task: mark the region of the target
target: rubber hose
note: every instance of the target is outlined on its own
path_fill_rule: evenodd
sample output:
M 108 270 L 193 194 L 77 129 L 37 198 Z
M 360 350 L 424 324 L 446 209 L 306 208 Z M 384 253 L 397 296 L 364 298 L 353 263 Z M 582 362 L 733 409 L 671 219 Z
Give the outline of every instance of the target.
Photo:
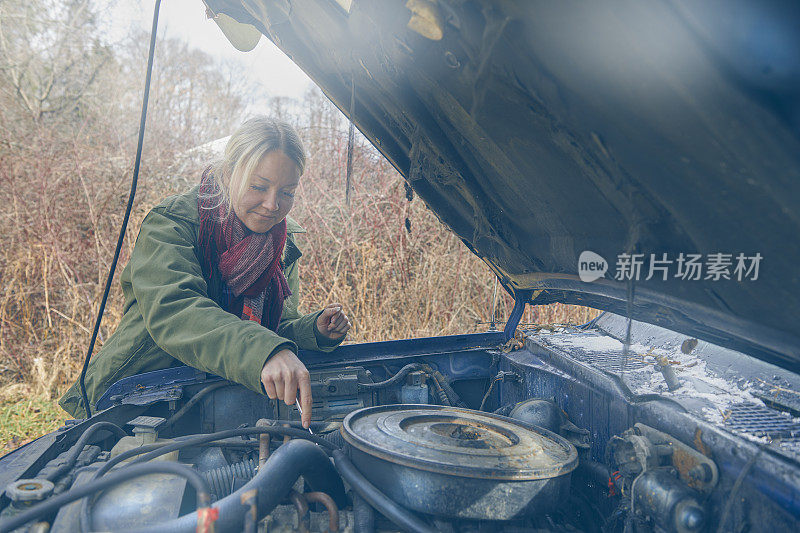
M 575 473 L 581 474 L 598 484 L 604 486 L 608 484 L 611 476 L 610 469 L 604 464 L 591 460 L 581 460 Z
M 201 445 L 216 440 L 233 436 L 269 434 L 287 435 L 299 439 L 308 440 L 328 449 L 334 449 L 333 445 L 321 437 L 299 429 L 278 427 L 258 427 L 254 428 L 240 428 L 222 431 L 210 434 L 200 434 L 191 438 L 171 443 L 145 454 L 133 461 L 134 464 L 145 462 L 170 452 L 188 447 Z
M 287 495 L 298 478 L 301 474 L 313 491 L 325 492 L 333 498 L 339 508 L 343 508 L 347 503 L 343 483 L 323 449 L 309 441 L 297 439 L 282 445 L 274 452 L 252 480 L 232 494 L 216 502 L 212 507 L 218 510 L 219 517 L 215 523 L 216 531 L 221 533 L 242 531 L 248 508 L 241 503 L 242 494 L 257 488 L 257 506 L 259 519 L 269 514 Z M 192 513 L 171 521 L 138 530 L 134 533 L 195 533 L 197 524 L 197 514 Z
M 448 378 L 438 371 L 431 372 L 446 394 L 451 405 L 463 408 L 467 408 L 467 405 L 462 401 L 460 397 L 455 391 L 450 384 Z
M 436 390 L 441 405 L 446 406 L 450 406 L 452 405 L 445 391 L 435 375 L 429 374 Z
M 334 431 L 322 437 L 336 448 L 342 448 L 345 446 L 346 442 L 343 437 L 341 431 Z
M 373 508 L 356 492 L 353 497 L 354 531 L 354 533 L 375 533 L 375 513 Z
M 416 363 L 411 363 L 403 367 L 392 377 L 384 381 L 373 383 L 359 383 L 358 388 L 361 390 L 371 390 L 385 388 L 399 383 L 411 372 L 417 370 L 421 370 L 423 365 Z
M 210 490 L 217 500 L 232 494 L 235 480 L 242 480 L 249 481 L 255 476 L 257 469 L 257 462 L 249 458 L 240 462 L 224 466 L 207 471 L 202 474 L 210 486 Z
M 77 441 L 70 449 L 69 455 L 64 464 L 59 467 L 46 476 L 49 481 L 53 481 L 67 473 L 74 467 L 81 452 L 95 433 L 102 430 L 110 431 L 120 438 L 127 436 L 127 433 L 119 426 L 110 422 L 97 422 L 85 430 Z
M 334 463 L 339 473 L 363 499 L 396 525 L 405 531 L 413 533 L 436 533 L 435 529 L 424 522 L 418 517 L 389 498 L 378 489 L 359 472 L 342 450 L 333 450 Z

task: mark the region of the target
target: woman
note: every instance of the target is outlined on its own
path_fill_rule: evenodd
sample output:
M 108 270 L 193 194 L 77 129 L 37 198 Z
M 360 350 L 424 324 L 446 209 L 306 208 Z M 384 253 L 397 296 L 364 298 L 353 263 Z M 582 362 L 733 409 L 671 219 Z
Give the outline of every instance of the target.
M 303 411 L 302 425 L 309 427 L 311 417 L 311 391 L 308 371 L 296 355 L 298 348 L 331 351 L 346 335 L 351 325 L 340 304 L 332 304 L 317 313 L 301 316 L 297 309 L 299 284 L 297 261 L 301 254 L 294 242 L 293 234 L 305 231 L 287 216 L 306 161 L 301 141 L 291 125 L 262 117 L 247 120 L 229 139 L 223 160 L 205 171 L 200 185 L 187 193 L 167 198 L 144 218 L 130 261 L 120 277 L 125 300 L 123 317 L 117 329 L 91 361 L 85 380 L 90 403 L 94 404 L 111 384 L 124 377 L 184 364 L 225 378 L 292 405 L 298 397 Z M 86 416 L 78 382 L 61 398 L 60 405 L 76 418 Z

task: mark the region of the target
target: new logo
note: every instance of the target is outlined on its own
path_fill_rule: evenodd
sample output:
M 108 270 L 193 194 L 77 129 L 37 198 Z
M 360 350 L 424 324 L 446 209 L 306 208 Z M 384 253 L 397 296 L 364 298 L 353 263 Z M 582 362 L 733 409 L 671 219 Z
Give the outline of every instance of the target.
M 598 254 L 594 252 L 586 250 L 581 253 L 579 257 L 579 262 L 578 275 L 582 282 L 592 282 L 604 276 L 608 268 L 608 264 L 604 258 Z

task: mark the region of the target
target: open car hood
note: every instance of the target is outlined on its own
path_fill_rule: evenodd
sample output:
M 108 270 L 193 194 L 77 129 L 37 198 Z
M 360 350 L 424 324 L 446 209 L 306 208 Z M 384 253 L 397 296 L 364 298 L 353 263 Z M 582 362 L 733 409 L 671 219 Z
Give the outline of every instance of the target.
M 644 4 L 633 0 L 596 3 L 569 1 L 482 2 L 459 0 L 414 0 L 391 2 L 332 0 L 205 0 L 211 10 L 257 28 L 296 62 L 394 165 L 433 211 L 496 273 L 509 293 L 537 304 L 565 302 L 609 310 L 747 353 L 796 372 L 800 371 L 800 113 L 800 6 L 796 2 L 724 0 L 698 2 L 677 0 Z M 659 270 L 649 281 L 647 260 L 638 280 L 615 280 L 617 258 L 626 252 L 673 261 L 665 281 Z M 608 273 L 592 283 L 578 277 L 579 255 L 591 250 L 607 261 Z M 676 278 L 679 254 L 701 254 L 705 268 L 699 281 Z M 708 278 L 710 254 L 730 254 L 729 280 Z M 740 282 L 734 270 L 740 253 L 749 258 L 761 254 L 758 276 L 751 270 Z

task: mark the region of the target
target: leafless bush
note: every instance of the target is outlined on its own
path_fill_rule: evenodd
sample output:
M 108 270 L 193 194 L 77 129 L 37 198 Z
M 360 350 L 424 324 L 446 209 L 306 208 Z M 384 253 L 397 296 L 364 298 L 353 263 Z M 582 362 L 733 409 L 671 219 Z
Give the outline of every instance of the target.
M 43 0 L 28 3 L 0 2 L 0 166 L 0 266 L 0 384 L 23 384 L 37 394 L 53 395 L 72 379 L 88 340 L 127 198 L 136 139 L 147 48 L 142 52 L 142 35 L 135 35 L 114 47 L 101 44 L 91 2 L 79 0 L 66 5 L 57 1 Z M 175 188 L 173 176 L 179 163 L 187 169 L 180 155 L 193 146 L 222 135 L 241 119 L 243 94 L 216 72 L 210 58 L 175 41 L 164 40 L 159 48 L 159 69 L 154 74 L 149 121 L 137 203 L 126 242 L 132 242 L 146 209 Z M 115 284 L 100 336 L 100 346 L 120 319 L 121 293 Z M 176 96 L 176 87 L 189 92 L 182 97 Z M 128 255 L 125 249 L 120 263 L 124 265 Z
M 30 4 L 0 2 L 0 43 L 4 51 L 0 72 L 0 261 L 0 383 L 8 394 L 57 395 L 76 377 L 88 340 L 127 197 L 135 146 L 146 51 L 142 34 L 111 48 L 98 40 L 91 2 L 73 1 L 69 12 L 56 0 L 37 0 Z M 269 111 L 296 124 L 305 140 L 310 158 L 293 214 L 308 230 L 303 247 L 301 305 L 309 310 L 332 301 L 341 301 L 355 321 L 350 341 L 380 340 L 484 330 L 489 319 L 494 281 L 490 271 L 417 200 L 408 202 L 401 177 L 360 137 L 354 147 L 353 187 L 350 206 L 345 206 L 346 121 L 316 89 L 300 100 L 273 100 Z M 158 47 L 137 206 L 127 232 L 127 243 L 133 243 L 144 213 L 162 197 L 196 182 L 207 157 L 189 149 L 227 134 L 241 121 L 248 90 L 225 77 L 208 56 L 168 39 Z M 529 311 L 524 321 L 584 321 L 593 311 L 563 305 Z M 121 292 L 115 283 L 97 346 L 102 345 L 121 318 Z M 504 318 L 510 310 L 510 298 L 500 294 L 497 314 Z M 125 265 L 129 251 L 126 246 L 119 265 Z

